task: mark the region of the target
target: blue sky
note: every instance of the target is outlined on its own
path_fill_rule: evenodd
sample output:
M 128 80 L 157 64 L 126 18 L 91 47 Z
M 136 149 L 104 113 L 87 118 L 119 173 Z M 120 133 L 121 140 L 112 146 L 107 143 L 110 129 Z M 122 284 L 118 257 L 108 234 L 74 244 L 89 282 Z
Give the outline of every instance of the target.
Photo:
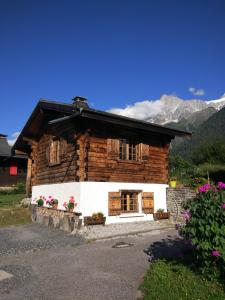
M 173 93 L 182 98 L 217 99 L 225 93 L 225 0 L 176 1 L 113 0 L 72 1 L 66 0 L 0 0 L 0 93 L 1 109 L 0 132 L 10 135 L 15 132 L 21 130 L 39 98 L 53 99 L 69 102 L 73 96 L 78 95 L 86 96 L 95 108 L 106 110 L 111 108 L 122 107 L 145 99 L 159 99 L 162 94 L 169 94 Z M 189 91 L 189 87 L 194 87 L 201 96 L 195 96 Z

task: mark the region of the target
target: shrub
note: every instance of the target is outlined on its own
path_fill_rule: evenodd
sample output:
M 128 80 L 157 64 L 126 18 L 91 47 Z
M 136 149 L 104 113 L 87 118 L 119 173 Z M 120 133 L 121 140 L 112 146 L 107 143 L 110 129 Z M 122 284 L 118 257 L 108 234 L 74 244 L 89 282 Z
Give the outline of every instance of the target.
M 225 268 L 225 184 L 220 182 L 217 187 L 207 184 L 206 184 L 199 188 L 199 192 L 195 199 L 188 201 L 184 206 L 185 210 L 183 214 L 186 221 L 185 225 L 181 230 L 181 234 L 192 242 L 195 250 L 195 256 L 197 264 L 200 268 L 200 271 L 210 278 L 219 277 L 223 275 Z
M 16 188 L 15 189 L 16 193 L 23 194 L 26 192 L 25 183 L 21 182 L 19 182 L 16 184 Z

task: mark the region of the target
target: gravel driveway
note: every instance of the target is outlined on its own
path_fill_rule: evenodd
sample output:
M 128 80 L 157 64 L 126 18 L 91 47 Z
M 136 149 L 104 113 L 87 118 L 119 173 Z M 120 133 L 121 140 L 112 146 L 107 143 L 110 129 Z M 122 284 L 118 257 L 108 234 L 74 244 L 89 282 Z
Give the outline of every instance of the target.
M 139 294 L 137 289 L 149 265 L 148 257 L 143 250 L 154 242 L 165 238 L 169 235 L 175 236 L 174 230 L 157 230 L 143 235 L 124 238 L 105 240 L 89 243 L 84 242 L 81 238 L 36 225 L 31 224 L 26 226 L 11 227 L 0 229 L 0 274 L 1 270 L 13 275 L 13 277 L 0 281 L 0 298 L 3 300 L 45 299 L 94 300 L 115 300 L 119 299 L 128 300 L 137 299 Z M 117 242 L 127 242 L 132 244 L 132 247 L 122 248 L 112 248 Z

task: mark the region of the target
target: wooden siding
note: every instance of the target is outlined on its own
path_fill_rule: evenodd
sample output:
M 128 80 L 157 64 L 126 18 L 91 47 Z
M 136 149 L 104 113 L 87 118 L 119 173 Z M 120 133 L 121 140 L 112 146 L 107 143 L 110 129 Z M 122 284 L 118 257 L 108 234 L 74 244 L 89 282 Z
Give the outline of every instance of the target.
M 167 183 L 168 179 L 168 155 L 170 139 L 166 136 L 147 133 L 144 135 L 139 132 L 135 132 L 127 129 L 116 128 L 112 127 L 108 128 L 105 124 L 100 124 L 89 122 L 87 128 L 86 124 L 80 122 L 78 123 L 70 123 L 52 126 L 50 131 L 49 127 L 38 141 L 33 141 L 31 155 L 32 162 L 31 177 L 31 184 L 34 185 L 75 181 L 120 182 L 155 183 Z M 118 156 L 115 152 L 118 147 L 114 147 L 115 143 L 119 138 L 134 139 L 134 135 L 138 141 L 142 153 L 139 157 L 138 161 L 120 161 Z M 60 147 L 63 147 L 63 155 L 60 160 L 60 164 L 50 166 L 47 157 L 46 151 L 49 147 L 51 140 L 56 136 L 60 139 L 61 143 Z M 114 148 L 109 151 L 109 145 Z
M 45 184 L 66 182 L 75 181 L 77 180 L 76 174 L 77 172 L 77 155 L 75 137 L 74 138 L 75 132 L 73 128 L 74 127 L 55 126 L 54 129 L 49 130 L 43 134 L 39 141 L 33 141 L 32 144 L 31 159 L 32 159 L 31 182 L 32 185 L 36 185 Z M 56 136 L 60 138 L 60 164 L 51 165 L 49 162 L 49 156 L 48 152 L 52 139 Z
M 6 159 L 5 157 L 0 157 L 0 187 L 16 185 L 19 182 L 24 182 L 26 181 L 27 163 L 27 159 L 11 158 Z M 17 175 L 14 176 L 10 175 L 10 167 L 11 163 L 12 163 L 18 167 L 17 171 L 18 171 Z
M 169 143 L 161 143 L 160 136 L 158 141 L 151 141 L 151 138 L 143 143 L 139 143 L 144 151 L 139 161 L 123 161 L 119 160 L 118 155 L 116 158 L 115 152 L 109 156 L 107 143 L 109 144 L 107 137 L 96 136 L 95 134 L 89 137 L 89 144 L 87 166 L 87 177 L 89 181 L 133 182 L 152 183 L 167 183 L 168 179 L 168 157 Z

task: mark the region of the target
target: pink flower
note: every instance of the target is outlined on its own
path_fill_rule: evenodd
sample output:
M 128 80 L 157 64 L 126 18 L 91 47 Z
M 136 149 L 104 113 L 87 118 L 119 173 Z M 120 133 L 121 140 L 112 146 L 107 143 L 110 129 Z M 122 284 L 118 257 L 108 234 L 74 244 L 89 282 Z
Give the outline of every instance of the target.
M 223 203 L 222 205 L 221 203 L 221 208 L 225 209 L 225 203 Z
M 190 220 L 192 215 L 191 216 L 191 212 L 187 210 L 188 211 L 185 211 L 183 212 L 183 216 L 186 221 L 189 221 Z
M 53 196 L 49 196 L 49 199 L 53 198 L 51 197 Z
M 75 202 L 74 198 L 70 198 L 69 202 L 71 203 L 75 203 Z
M 67 208 L 67 202 L 64 202 L 63 205 L 63 207 Z
M 218 182 L 218 188 L 221 189 L 225 189 L 225 183 L 221 182 Z
M 210 184 L 206 184 L 200 187 L 198 188 L 200 189 L 198 189 L 200 193 L 204 193 L 213 188 L 211 186 Z
M 220 255 L 220 252 L 217 250 L 213 250 L 212 252 L 212 256 L 217 257 L 221 256 Z

